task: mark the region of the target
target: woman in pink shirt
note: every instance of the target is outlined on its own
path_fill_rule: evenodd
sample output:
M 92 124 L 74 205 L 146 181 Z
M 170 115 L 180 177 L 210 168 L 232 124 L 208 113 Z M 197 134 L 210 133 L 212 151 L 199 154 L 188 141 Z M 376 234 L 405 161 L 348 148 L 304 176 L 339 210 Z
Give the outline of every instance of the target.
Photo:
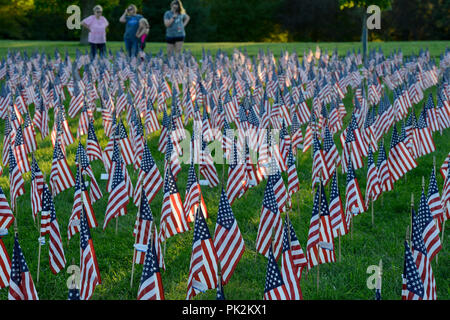
M 106 18 L 102 16 L 102 7 L 99 5 L 97 5 L 93 8 L 94 14 L 84 19 L 81 23 L 81 25 L 89 30 L 88 40 L 91 46 L 91 55 L 94 60 L 98 48 L 101 57 L 104 58 L 106 51 L 106 29 L 109 24 Z

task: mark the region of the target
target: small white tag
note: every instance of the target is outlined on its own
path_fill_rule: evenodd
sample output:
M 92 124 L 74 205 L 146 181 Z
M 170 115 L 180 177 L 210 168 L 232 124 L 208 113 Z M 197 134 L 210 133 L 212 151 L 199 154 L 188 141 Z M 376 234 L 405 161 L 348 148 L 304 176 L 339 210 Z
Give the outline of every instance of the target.
M 78 219 L 73 220 L 71 222 L 71 226 L 74 226 L 75 227 L 80 225 L 80 220 Z
M 200 180 L 199 183 L 201 186 L 209 186 L 209 181 L 207 180 Z
M 8 229 L 0 229 L 0 236 L 4 236 L 8 235 Z
M 333 246 L 332 243 L 325 242 L 321 241 L 320 243 L 319 241 L 319 245 L 318 243 L 319 247 L 320 247 L 327 250 L 333 250 Z
M 41 245 L 45 245 L 45 237 L 40 237 L 39 236 L 38 241 Z
M 98 112 L 102 112 L 102 109 L 101 108 L 97 108 L 96 111 Z
M 89 187 L 89 181 L 85 181 L 85 186 L 88 187 Z
M 103 180 L 108 180 L 109 175 L 107 174 L 109 173 L 102 173 L 100 179 Z
M 142 252 L 146 252 L 148 247 L 147 245 L 136 243 L 138 244 L 134 244 L 134 248 L 138 251 Z
M 359 211 L 357 207 L 353 207 L 351 211 L 354 215 L 356 215 L 360 212 Z
M 198 280 L 193 279 L 192 285 L 194 289 L 199 291 L 202 292 L 206 292 L 207 288 L 208 289 L 206 285 L 201 282 L 197 281 Z

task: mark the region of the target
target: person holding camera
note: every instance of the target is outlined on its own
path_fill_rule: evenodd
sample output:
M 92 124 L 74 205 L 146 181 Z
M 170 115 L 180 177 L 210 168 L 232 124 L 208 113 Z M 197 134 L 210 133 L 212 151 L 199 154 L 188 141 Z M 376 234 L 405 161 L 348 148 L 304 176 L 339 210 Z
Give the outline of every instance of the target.
M 124 37 L 125 46 L 128 53 L 129 57 L 136 57 L 139 51 L 139 40 L 136 36 L 139 27 L 139 23 L 143 16 L 137 13 L 137 7 L 133 4 L 129 5 L 121 17 L 119 21 L 122 23 L 126 23 L 126 27 Z
M 187 14 L 180 0 L 175 0 L 171 2 L 171 10 L 165 12 L 164 17 L 164 22 L 166 29 L 167 55 L 170 56 L 174 53 L 178 56 L 180 55 L 186 34 L 184 29 L 189 22 L 190 18 Z

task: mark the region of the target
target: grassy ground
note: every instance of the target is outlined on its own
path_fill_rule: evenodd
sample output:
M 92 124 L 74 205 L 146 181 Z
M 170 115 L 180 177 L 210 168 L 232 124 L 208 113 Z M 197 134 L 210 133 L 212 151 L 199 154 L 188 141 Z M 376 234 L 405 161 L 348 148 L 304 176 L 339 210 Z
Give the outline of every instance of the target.
M 342 260 L 335 263 L 320 266 L 320 286 L 317 290 L 317 266 L 300 280 L 304 299 L 373 299 L 374 293 L 366 287 L 367 266 L 383 261 L 383 299 L 401 299 L 401 274 L 403 269 L 405 232 L 410 220 L 410 196 L 414 193 L 417 210 L 421 189 L 421 178 L 425 176 L 427 187 L 434 155 L 439 168 L 450 149 L 450 131 L 446 130 L 442 136 L 438 132 L 433 135 L 437 149 L 434 154 L 419 158 L 417 168 L 407 174 L 407 178 L 396 182 L 394 191 L 385 194 L 375 204 L 375 225 L 371 226 L 371 214 L 367 212 L 355 218 L 353 236 L 347 235 L 341 239 Z M 131 265 L 134 241 L 132 234 L 137 208 L 130 202 L 127 215 L 119 219 L 118 233 L 115 235 L 115 222 L 111 222 L 104 232 L 101 228 L 108 198 L 105 181 L 100 181 L 100 175 L 104 170 L 101 162 L 96 161 L 91 164 L 104 196 L 93 206 L 100 227 L 91 230 L 103 284 L 96 288 L 93 299 L 136 299 L 142 266 L 136 266 L 134 285 L 130 290 Z M 267 259 L 255 252 L 255 244 L 265 184 L 264 182 L 236 201 L 232 208 L 244 238 L 246 250 L 231 279 L 224 290 L 227 299 L 243 299 L 260 300 L 263 296 Z M 161 272 L 166 299 L 185 299 L 193 232 L 191 231 L 168 239 L 165 257 L 167 270 Z M 293 211 L 290 216 L 302 247 L 305 251 L 312 208 L 311 175 L 311 152 L 298 155 L 298 174 L 302 189 L 293 198 Z M 32 220 L 30 198 L 30 172 L 24 176 L 26 193 L 18 199 L 18 220 L 19 240 L 35 283 L 38 261 L 38 230 Z M 40 299 L 66 299 L 68 291 L 66 282 L 70 275 L 64 270 L 57 275 L 52 274 L 49 267 L 47 243 L 42 249 L 40 279 L 36 286 Z M 74 236 L 67 244 L 67 226 L 73 202 L 73 190 L 67 190 L 55 197 L 56 212 L 64 244 L 67 266 L 79 263 L 79 235 Z M 439 264 L 435 259 L 432 264 L 436 280 L 438 299 L 450 299 L 450 275 L 448 246 L 450 230 L 447 223 L 443 248 L 439 254 Z M 203 187 L 202 191 L 210 216 L 208 223 L 210 234 L 214 233 L 220 190 L 220 186 L 214 188 Z M 35 155 L 41 169 L 48 177 L 51 169 L 52 147 L 49 135 L 43 142 L 38 133 L 37 140 L 39 148 Z M 61 48 L 69 44 L 17 42 L 13 48 L 21 50 L 39 48 L 45 45 L 46 51 L 53 52 L 56 46 Z M 252 47 L 252 53 L 257 51 L 257 44 L 196 44 L 192 45 L 201 55 L 201 46 L 213 50 L 218 47 L 230 49 L 239 46 Z M 148 136 L 151 151 L 161 172 L 163 167 L 164 156 L 157 151 L 158 132 Z M 437 55 L 445 49 L 443 42 L 434 48 L 434 43 L 402 44 L 404 51 L 416 52 L 421 45 L 427 45 Z M 95 127 L 102 149 L 106 146 L 108 140 L 103 133 L 100 113 L 95 113 Z M 158 227 L 162 202 L 162 192 L 158 193 L 151 206 Z M 188 165 L 182 165 L 183 169 L 179 175 L 177 185 L 184 200 Z M 362 168 L 355 172 L 364 196 L 366 186 L 366 169 Z M 67 148 L 68 163 L 75 174 L 74 160 L 77 145 L 73 144 Z M 8 169 L 0 178 L 0 185 L 9 199 Z M 343 101 L 349 113 L 344 122 L 350 121 L 352 94 L 351 90 Z M 4 241 L 10 256 L 13 248 L 13 228 Z M 338 175 L 341 198 L 345 200 L 345 175 Z M 215 290 L 199 295 L 194 299 L 215 299 Z M 286 44 L 262 44 L 276 53 Z M 75 137 L 78 119 L 70 119 L 72 132 Z M 340 52 L 345 53 L 353 44 L 339 44 Z M 4 54 L 8 42 L 0 42 L 0 57 Z M 135 185 L 137 174 L 129 166 L 128 170 Z M 437 174 L 438 188 L 442 190 L 443 180 L 441 175 Z M 0 299 L 7 299 L 7 289 L 1 289 Z M 390 133 L 384 137 L 386 147 L 390 145 Z M 337 44 L 318 44 L 322 47 L 334 48 Z M 430 91 L 435 96 L 437 91 L 433 88 L 424 93 L 426 98 Z M 297 46 L 298 53 L 304 44 L 293 44 L 290 48 Z M 334 140 L 340 150 L 339 137 L 335 135 Z M 415 107 L 416 115 L 420 112 L 422 104 Z M 222 166 L 218 165 L 218 175 L 222 175 Z M 395 44 L 386 44 L 388 49 L 395 48 Z M 3 121 L 0 125 L 0 133 L 4 128 Z M 75 51 L 75 42 L 70 50 Z M 316 44 L 309 44 L 314 48 Z
M 245 48 L 250 55 L 256 55 L 260 49 L 266 50 L 270 49 L 277 57 L 281 50 L 289 50 L 289 52 L 296 50 L 299 55 L 303 55 L 304 51 L 310 49 L 315 50 L 316 46 L 320 46 L 321 49 L 331 51 L 337 48 L 340 55 L 345 55 L 348 50 L 358 50 L 361 46 L 359 42 L 347 42 L 343 43 L 331 42 L 324 42 L 318 43 L 314 42 L 272 43 L 259 43 L 251 42 L 229 43 L 220 42 L 222 43 L 185 43 L 184 48 L 192 51 L 193 54 L 198 57 L 202 55 L 202 49 L 209 50 L 214 54 L 218 50 L 224 50 L 230 53 L 236 48 Z M 0 40 L 0 57 L 4 56 L 9 49 L 14 50 L 25 50 L 32 52 L 36 50 L 43 50 L 49 54 L 53 54 L 55 49 L 64 50 L 68 50 L 69 54 L 73 56 L 77 48 L 83 51 L 89 50 L 89 46 L 80 46 L 79 42 L 63 42 L 41 41 L 18 41 Z M 414 42 L 373 42 L 369 43 L 369 49 L 381 47 L 386 55 L 390 54 L 393 50 L 401 48 L 405 55 L 418 54 L 421 48 L 429 48 L 431 56 L 438 58 L 448 45 L 447 41 L 416 41 Z M 167 44 L 163 43 L 148 42 L 146 48 L 146 52 L 157 53 L 162 48 L 165 53 Z M 123 42 L 107 42 L 107 48 L 113 51 L 123 48 L 125 50 Z

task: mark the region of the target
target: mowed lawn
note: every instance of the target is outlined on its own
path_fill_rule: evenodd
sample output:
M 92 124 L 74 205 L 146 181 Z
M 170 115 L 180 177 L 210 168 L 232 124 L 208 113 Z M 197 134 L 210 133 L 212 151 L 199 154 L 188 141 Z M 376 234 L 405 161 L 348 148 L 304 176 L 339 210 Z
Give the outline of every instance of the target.
M 382 298 L 396 300 L 401 299 L 401 277 L 404 261 L 404 244 L 406 229 L 410 222 L 410 199 L 413 192 L 417 211 L 420 197 L 422 176 L 426 177 L 426 192 L 434 155 L 438 170 L 450 150 L 450 130 L 445 130 L 442 135 L 437 131 L 433 136 L 437 148 L 434 153 L 418 159 L 418 166 L 404 178 L 396 182 L 393 191 L 386 193 L 374 204 L 375 223 L 372 227 L 370 210 L 354 218 L 353 235 L 348 234 L 341 239 L 341 260 L 330 264 L 320 265 L 320 272 L 316 267 L 302 277 L 301 286 L 304 299 L 374 299 L 374 292 L 366 287 L 368 266 L 378 264 L 381 258 L 383 265 Z M 105 181 L 100 180 L 100 175 L 104 172 L 103 163 L 94 160 L 91 164 L 104 196 L 93 205 L 99 227 L 91 230 L 102 280 L 102 284 L 96 288 L 93 299 L 136 299 L 142 266 L 136 264 L 133 289 L 130 285 L 134 239 L 132 235 L 137 209 L 130 200 L 127 216 L 119 218 L 117 235 L 115 231 L 115 221 L 110 222 L 106 230 L 102 229 L 108 197 Z M 79 234 L 67 242 L 67 226 L 73 203 L 73 190 L 67 190 L 55 197 L 56 213 L 62 235 L 67 263 L 66 268 L 57 275 L 51 274 L 48 258 L 48 243 L 42 247 L 39 282 L 37 283 L 39 228 L 33 223 L 30 199 L 30 173 L 24 175 L 26 193 L 18 199 L 17 218 L 20 244 L 34 281 L 40 299 L 67 299 L 68 289 L 66 283 L 70 275 L 66 271 L 71 264 L 79 265 Z M 246 250 L 231 279 L 224 289 L 227 299 L 262 300 L 264 290 L 267 259 L 254 251 L 265 185 L 265 181 L 234 202 L 232 208 L 246 245 Z M 165 251 L 166 270 L 161 272 L 166 299 L 185 299 L 186 293 L 193 234 L 193 230 L 168 239 Z M 301 189 L 293 198 L 293 208 L 290 217 L 305 254 L 313 201 L 311 186 L 311 151 L 298 154 L 298 172 Z M 197 57 L 201 57 L 202 48 L 210 49 L 213 55 L 217 49 L 226 49 L 229 54 L 236 47 L 246 47 L 249 54 L 254 55 L 260 49 L 270 49 L 278 56 L 281 49 L 297 50 L 300 57 L 307 48 L 315 49 L 316 45 L 332 51 L 337 45 L 340 56 L 349 50 L 360 47 L 358 43 L 299 43 L 279 44 L 235 43 L 205 44 L 185 44 Z M 438 299 L 450 299 L 449 237 L 450 229 L 447 222 L 442 250 L 432 264 L 436 282 Z M 15 50 L 28 50 L 29 54 L 36 49 L 52 54 L 56 47 L 63 51 L 67 47 L 72 57 L 79 46 L 75 43 L 0 41 L 0 58 L 4 57 L 8 48 Z M 420 47 L 428 47 L 432 56 L 437 58 L 445 49 L 446 42 L 404 43 L 375 43 L 370 46 L 381 45 L 386 55 L 400 46 L 405 54 L 418 53 Z M 53 150 L 49 135 L 42 141 L 38 131 L 37 140 L 39 148 L 35 154 L 39 165 L 49 181 Z M 212 236 L 215 228 L 221 185 L 215 188 L 201 187 L 210 217 L 207 222 Z M 164 155 L 157 151 L 159 132 L 146 136 L 161 173 L 163 168 Z M 108 141 L 103 132 L 101 113 L 95 112 L 95 128 L 101 147 L 105 147 Z M 183 164 L 177 183 L 182 199 L 184 199 L 189 164 Z M 150 205 L 159 230 L 162 195 L 161 190 Z M 77 171 L 74 164 L 77 142 L 67 148 L 67 158 L 73 174 Z M 424 92 L 424 100 L 413 108 L 418 118 L 430 91 L 436 102 L 436 86 Z M 363 168 L 355 171 L 363 196 L 365 192 L 367 170 Z M 4 167 L 4 172 L 0 179 L 0 184 L 9 201 L 9 188 L 8 167 Z M 353 93 L 351 89 L 343 101 L 348 112 L 345 121 L 346 125 L 351 117 Z M 339 167 L 338 180 L 342 202 L 345 202 L 345 177 Z M 13 239 L 13 226 L 4 240 L 8 252 L 12 257 Z M 215 299 L 215 289 L 195 297 L 195 299 Z M 156 54 L 163 44 L 149 43 L 147 49 Z M 78 124 L 77 118 L 69 120 L 74 138 Z M 391 132 L 384 136 L 385 148 L 389 152 Z M 130 165 L 128 171 L 135 186 L 137 174 Z M 436 175 L 440 193 L 444 183 L 439 171 Z M 0 299 L 7 299 L 8 288 L 0 290 Z M 111 43 L 110 48 L 114 51 L 122 47 L 122 43 Z M 0 131 L 3 142 L 4 121 L 0 121 Z M 333 140 L 341 151 L 338 133 Z M 218 175 L 222 176 L 223 165 L 217 165 Z M 335 245 L 337 257 L 339 245 L 335 238 Z M 50 131 L 53 123 L 53 112 L 51 111 Z M 87 140 L 85 135 L 80 141 L 85 145 Z M 34 115 L 34 107 L 30 106 L 30 114 Z M 326 192 L 328 201 L 330 192 L 327 185 Z M 316 283 L 319 273 L 319 289 Z M 301 127 L 304 134 L 306 125 Z M 67 111 L 69 99 L 65 103 Z

